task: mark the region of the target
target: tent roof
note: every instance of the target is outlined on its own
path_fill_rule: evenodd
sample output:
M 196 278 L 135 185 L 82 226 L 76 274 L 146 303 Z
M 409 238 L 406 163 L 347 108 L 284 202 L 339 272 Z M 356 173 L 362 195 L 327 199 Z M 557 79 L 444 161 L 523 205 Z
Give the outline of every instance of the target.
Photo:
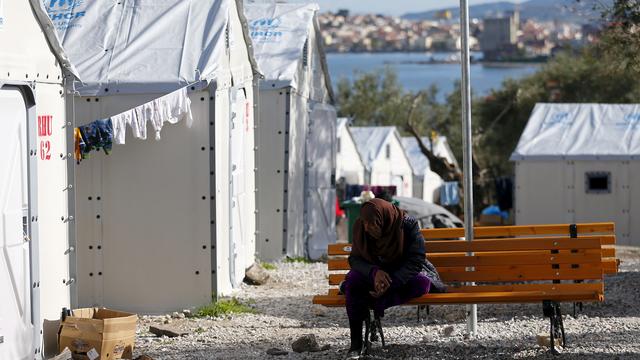
M 52 51 L 63 68 L 68 71 L 71 75 L 77 79 L 79 78 L 78 73 L 64 50 L 60 40 L 57 35 L 54 25 L 52 21 L 47 14 L 43 1 L 39 0 L 29 0 L 33 11 Z
M 317 3 L 292 3 L 269 2 L 265 3 L 246 3 L 244 10 L 248 20 L 250 33 L 254 49 L 254 54 L 260 70 L 264 75 L 265 79 L 280 87 L 290 86 L 296 89 L 301 89 L 296 75 L 303 59 L 303 50 L 308 41 L 315 40 L 310 46 L 314 46 L 320 59 L 320 66 L 330 98 L 333 99 L 329 72 L 323 48 L 323 42 L 316 16 L 320 8 Z M 312 62 L 308 58 L 303 61 Z M 316 36 L 309 36 L 312 32 Z
M 230 63 L 227 47 L 233 52 L 235 39 L 246 36 L 243 29 L 233 26 L 232 17 L 244 19 L 235 0 L 146 0 L 130 1 L 97 0 L 85 1 L 58 0 L 46 2 L 46 9 L 56 28 L 65 51 L 76 68 L 83 83 L 75 83 L 75 89 L 82 95 L 100 95 L 132 93 L 166 93 L 181 87 L 203 80 L 229 84 L 235 69 L 245 77 L 253 76 L 252 59 L 250 53 L 246 62 Z M 238 83 L 246 79 L 233 79 Z
M 640 159 L 640 104 L 553 104 L 539 103 L 535 107 L 516 148 L 511 157 L 511 161 L 524 160 L 567 159 L 587 160 L 596 159 Z
M 336 134 L 337 133 L 339 133 L 342 128 L 346 128 L 346 131 L 349 137 L 354 144 L 356 148 L 356 152 L 361 163 L 366 166 L 364 161 L 363 160 L 361 152 L 359 150 L 353 134 L 351 130 L 353 128 L 349 125 L 350 123 L 350 119 L 345 117 L 341 117 L 343 118 L 337 118 Z
M 373 163 L 380 155 L 384 150 L 384 146 L 389 140 L 391 138 L 395 136 L 399 142 L 401 142 L 400 137 L 397 131 L 396 127 L 390 126 L 384 127 L 351 127 L 349 128 L 361 158 L 366 168 L 371 170 Z M 405 158 L 410 162 L 405 152 L 403 151 Z
M 343 117 L 339 118 L 337 118 L 337 125 L 336 129 L 339 130 L 343 127 L 347 126 L 349 123 L 349 118 Z
M 414 175 L 423 175 L 430 170 L 430 163 L 426 155 L 423 154 L 416 139 L 413 137 L 402 137 L 402 144 L 414 170 Z M 422 137 L 422 141 L 428 147 L 426 148 L 431 148 L 431 143 L 428 137 Z

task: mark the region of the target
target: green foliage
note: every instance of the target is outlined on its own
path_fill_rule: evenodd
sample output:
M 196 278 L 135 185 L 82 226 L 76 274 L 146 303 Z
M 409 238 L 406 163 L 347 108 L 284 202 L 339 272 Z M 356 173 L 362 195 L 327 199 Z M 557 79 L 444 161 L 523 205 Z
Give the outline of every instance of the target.
M 198 317 L 205 317 L 207 316 L 216 317 L 227 314 L 248 313 L 256 313 L 256 310 L 241 302 L 235 298 L 228 299 L 213 301 L 209 304 L 201 307 L 197 310 L 196 315 Z
M 278 267 L 274 264 L 266 262 L 262 262 L 261 265 L 265 270 L 276 270 L 277 268 Z
M 536 103 L 543 102 L 584 103 L 640 103 L 640 17 L 640 0 L 615 0 L 610 8 L 604 9 L 603 18 L 607 23 L 599 42 L 580 50 L 573 50 L 559 55 L 540 68 L 534 75 L 518 80 L 506 80 L 499 89 L 494 90 L 487 97 L 474 97 L 472 109 L 474 154 L 484 178 L 512 174 L 513 169 L 509 159 Z M 353 118 L 355 125 L 396 125 L 401 132 L 405 132 L 406 119 L 416 94 L 403 89 L 394 71 L 388 68 L 379 73 L 358 73 L 352 83 L 343 79 L 338 85 L 339 115 Z M 424 95 L 415 111 L 416 129 L 426 137 L 432 131 L 447 136 L 452 149 L 460 163 L 462 152 L 461 101 L 459 82 L 443 104 L 436 101 L 437 89 L 433 87 L 422 91 Z
M 312 263 L 312 261 L 304 257 L 286 257 L 284 261 L 286 263 L 303 263 L 308 264 Z

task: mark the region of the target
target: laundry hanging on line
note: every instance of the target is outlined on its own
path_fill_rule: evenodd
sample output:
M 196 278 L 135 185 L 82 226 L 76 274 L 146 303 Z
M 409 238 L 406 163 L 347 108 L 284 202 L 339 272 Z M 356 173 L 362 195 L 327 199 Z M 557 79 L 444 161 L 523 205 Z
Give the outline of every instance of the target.
M 125 144 L 127 126 L 131 128 L 133 137 L 143 140 L 147 140 L 147 123 L 150 122 L 154 131 L 156 140 L 161 140 L 160 133 L 165 122 L 172 124 L 185 120 L 188 127 L 192 127 L 193 121 L 190 98 L 189 100 L 186 86 L 173 92 L 131 109 L 103 120 L 97 120 L 89 124 L 78 127 L 74 133 L 76 151 L 74 156 L 78 162 L 88 157 L 89 152 L 102 149 L 108 154 L 112 144 Z
M 113 142 L 113 129 L 111 119 L 103 119 L 94 121 L 86 125 L 80 126 L 74 130 L 74 138 L 76 139 L 77 145 L 74 147 L 79 150 L 80 157 L 76 156 L 76 160 L 86 159 L 91 151 L 98 151 L 101 149 L 107 154 L 111 151 Z M 79 133 L 79 137 L 75 134 Z

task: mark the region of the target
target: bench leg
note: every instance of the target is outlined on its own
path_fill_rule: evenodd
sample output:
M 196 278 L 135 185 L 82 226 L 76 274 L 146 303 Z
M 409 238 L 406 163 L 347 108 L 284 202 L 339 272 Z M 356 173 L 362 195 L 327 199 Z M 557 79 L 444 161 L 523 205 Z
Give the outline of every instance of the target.
M 370 339 L 370 335 L 372 331 L 370 311 L 367 311 L 367 315 L 365 318 L 365 331 L 363 345 L 360 355 L 363 356 L 367 356 L 369 353 L 371 345 Z
M 419 324 L 423 319 L 421 315 L 421 310 L 425 310 L 427 317 L 430 313 L 430 309 L 429 305 L 418 305 L 417 308 L 417 320 Z
M 574 301 L 573 306 L 573 317 L 576 317 L 576 308 L 578 307 L 580 312 L 583 312 L 583 304 L 584 303 L 580 302 L 575 303 Z
M 386 346 L 385 341 L 383 330 L 380 317 L 378 317 L 376 316 L 374 320 L 374 328 L 377 328 L 377 330 L 380 336 L 381 342 L 383 348 Z M 373 339 L 372 337 L 372 341 L 377 341 Z
M 543 312 L 545 317 L 549 317 L 550 321 L 550 342 L 551 352 L 554 354 L 559 354 L 555 346 L 555 339 L 561 339 L 561 346 L 564 347 L 566 346 L 566 339 L 562 316 L 560 304 L 556 302 L 548 301 L 543 301 Z

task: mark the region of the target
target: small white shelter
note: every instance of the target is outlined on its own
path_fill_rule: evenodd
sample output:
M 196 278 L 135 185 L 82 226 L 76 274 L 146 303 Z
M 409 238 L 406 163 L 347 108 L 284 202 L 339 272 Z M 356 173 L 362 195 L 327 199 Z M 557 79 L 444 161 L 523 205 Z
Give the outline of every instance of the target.
M 640 189 L 640 104 L 541 104 L 535 106 L 528 123 L 511 158 L 515 163 L 515 220 L 520 224 L 595 222 L 614 221 L 616 226 L 617 243 L 621 245 L 640 245 Z
M 403 146 L 412 165 L 414 171 L 413 184 L 413 197 L 418 198 L 431 203 L 436 203 L 439 198 L 440 187 L 444 184 L 443 179 L 437 174 L 431 170 L 429 159 L 422 152 L 417 140 L 413 137 L 402 137 Z M 427 137 L 423 137 L 422 142 L 430 149 L 442 150 L 447 149 L 443 146 L 437 146 L 444 141 L 437 141 L 442 137 L 436 138 L 433 142 Z M 434 152 L 435 156 L 447 158 L 448 153 L 438 153 Z
M 256 59 L 264 78 L 260 83 L 259 98 L 259 120 L 257 130 L 257 193 L 258 213 L 257 236 L 257 256 L 265 262 L 281 258 L 285 254 L 292 257 L 301 256 L 317 259 L 326 254 L 327 245 L 336 241 L 335 218 L 335 156 L 336 112 L 333 106 L 333 96 L 317 18 L 319 8 L 316 4 L 272 3 L 248 3 L 245 9 Z
M 126 145 L 114 145 L 111 154 L 96 153 L 76 166 L 78 302 L 82 306 L 104 306 L 141 313 L 158 313 L 179 310 L 208 303 L 213 295 L 228 294 L 243 281 L 246 268 L 253 263 L 255 254 L 254 135 L 254 65 L 240 0 L 194 0 L 128 1 L 94 0 L 90 1 L 51 1 L 48 11 L 66 51 L 82 78 L 82 82 L 70 82 L 67 87 L 74 96 L 69 122 L 81 125 L 116 115 L 187 86 L 194 126 L 188 127 L 185 121 L 164 127 L 161 140 L 138 140 L 127 128 Z
M 42 334 L 44 321 L 59 319 L 61 307 L 71 307 L 75 293 L 73 238 L 69 236 L 72 231 L 73 208 L 68 205 L 73 196 L 73 176 L 68 176 L 68 169 L 73 168 L 73 157 L 67 156 L 67 140 L 73 135 L 73 129 L 65 125 L 65 100 L 63 88 L 64 77 L 73 72 L 52 30 L 52 25 L 38 0 L 28 1 L 5 1 L 0 4 L 0 100 L 0 181 L 0 336 L 0 359 L 39 359 L 44 353 Z
M 396 186 L 397 196 L 412 197 L 413 191 L 413 175 L 414 171 L 412 167 L 409 159 L 402 145 L 402 141 L 396 127 L 351 127 L 351 132 L 358 150 L 366 168 L 365 184 L 380 186 Z
M 349 118 L 338 118 L 337 133 L 337 139 L 336 176 L 337 181 L 343 180 L 348 184 L 365 184 L 365 166 L 359 153 L 350 130 L 349 122 Z

